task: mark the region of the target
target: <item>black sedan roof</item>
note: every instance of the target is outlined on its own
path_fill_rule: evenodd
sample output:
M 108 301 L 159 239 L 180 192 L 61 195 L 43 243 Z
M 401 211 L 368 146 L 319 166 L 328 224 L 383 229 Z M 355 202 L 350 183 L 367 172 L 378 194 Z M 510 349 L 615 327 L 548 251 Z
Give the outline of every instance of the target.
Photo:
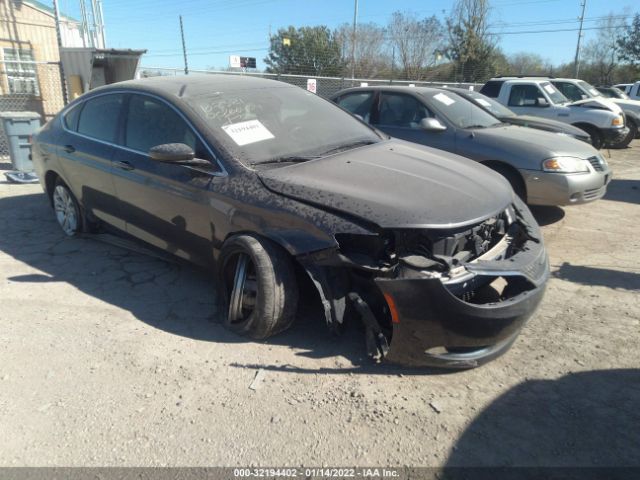
M 274 80 L 241 75 L 211 74 L 190 74 L 192 75 L 168 76 L 160 76 L 120 82 L 95 89 L 91 92 L 118 89 L 135 89 L 155 92 L 169 97 L 173 96 L 181 98 L 194 97 L 211 93 L 217 90 L 227 91 L 268 88 L 293 88 L 295 86 Z

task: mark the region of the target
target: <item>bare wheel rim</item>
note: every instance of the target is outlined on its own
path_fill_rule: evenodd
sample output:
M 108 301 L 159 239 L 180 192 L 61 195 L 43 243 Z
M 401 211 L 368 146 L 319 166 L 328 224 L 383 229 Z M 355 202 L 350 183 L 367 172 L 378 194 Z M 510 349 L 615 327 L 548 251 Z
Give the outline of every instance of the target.
M 252 313 L 255 308 L 257 293 L 257 282 L 253 263 L 248 255 L 241 253 L 236 256 L 235 269 L 229 304 L 229 323 L 238 323 L 243 321 Z
M 54 209 L 56 216 L 56 218 L 63 231 L 70 236 L 76 233 L 78 225 L 78 212 L 75 204 L 68 189 L 61 185 L 59 185 L 54 189 L 53 196 Z

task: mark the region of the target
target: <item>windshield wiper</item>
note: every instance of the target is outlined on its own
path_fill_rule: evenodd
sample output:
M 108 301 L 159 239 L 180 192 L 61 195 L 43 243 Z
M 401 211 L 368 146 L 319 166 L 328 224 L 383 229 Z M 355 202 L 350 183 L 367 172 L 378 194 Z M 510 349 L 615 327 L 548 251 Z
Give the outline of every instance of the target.
M 465 126 L 465 128 L 470 129 L 474 129 L 487 128 L 487 126 L 486 125 L 482 125 L 479 124 L 475 125 L 471 125 Z
M 370 145 L 376 143 L 375 141 L 367 140 L 363 141 L 352 142 L 338 146 L 324 152 L 323 152 L 322 156 L 325 156 L 343 151 L 349 150 L 357 147 L 362 146 Z
M 279 163 L 299 163 L 315 159 L 320 158 L 320 156 L 309 156 L 294 155 L 290 156 L 285 156 L 277 157 L 265 160 L 264 161 L 252 162 L 251 165 L 259 165 Z

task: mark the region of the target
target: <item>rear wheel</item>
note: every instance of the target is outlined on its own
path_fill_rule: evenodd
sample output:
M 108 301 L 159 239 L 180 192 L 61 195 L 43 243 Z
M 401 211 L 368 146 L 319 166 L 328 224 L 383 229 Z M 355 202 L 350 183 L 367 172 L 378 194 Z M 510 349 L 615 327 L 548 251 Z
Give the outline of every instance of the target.
M 250 235 L 238 235 L 227 240 L 222 248 L 220 261 L 222 281 L 224 286 L 228 308 L 225 326 L 235 332 L 256 339 L 264 339 L 290 327 L 295 317 L 298 298 L 298 291 L 292 262 L 286 251 L 269 240 Z
M 74 236 L 80 233 L 82 229 L 82 219 L 80 207 L 74 195 L 63 181 L 59 177 L 56 181 L 52 194 L 52 200 L 56 219 L 63 231 L 68 236 Z

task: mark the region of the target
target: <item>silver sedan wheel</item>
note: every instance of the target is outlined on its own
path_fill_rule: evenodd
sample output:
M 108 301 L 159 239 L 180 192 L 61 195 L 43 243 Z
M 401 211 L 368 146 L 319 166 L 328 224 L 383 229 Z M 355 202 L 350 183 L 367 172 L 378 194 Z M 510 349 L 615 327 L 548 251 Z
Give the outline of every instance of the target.
M 78 209 L 68 189 L 65 186 L 59 185 L 55 187 L 53 194 L 53 201 L 56 218 L 59 224 L 66 235 L 71 236 L 75 235 L 78 230 L 78 224 L 79 214 Z
M 229 321 L 233 323 L 244 321 L 253 311 L 256 304 L 257 292 L 258 286 L 253 263 L 248 255 L 240 253 L 237 257 L 234 278 L 229 304 Z

